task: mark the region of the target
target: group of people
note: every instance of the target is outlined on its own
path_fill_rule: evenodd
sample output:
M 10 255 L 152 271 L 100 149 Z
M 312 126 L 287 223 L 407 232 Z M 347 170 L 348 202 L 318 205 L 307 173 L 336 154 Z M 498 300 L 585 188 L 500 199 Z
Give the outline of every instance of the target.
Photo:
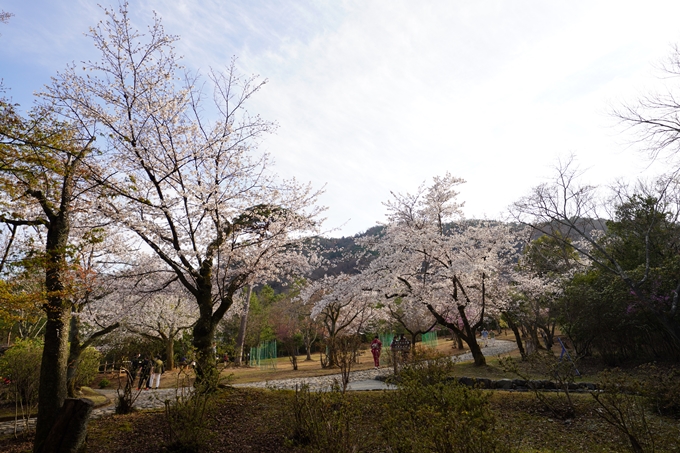
M 402 355 L 405 357 L 410 349 L 411 342 L 405 338 L 404 334 L 400 334 L 399 338 L 395 336 L 390 346 L 393 351 L 401 351 Z M 382 349 L 382 343 L 380 340 L 378 335 L 375 335 L 372 341 L 370 346 L 371 352 L 373 356 L 374 364 L 375 369 L 379 369 L 380 365 L 380 357 Z
M 158 389 L 160 385 L 160 378 L 164 371 L 164 365 L 160 357 L 144 356 L 139 354 L 132 360 L 132 364 L 130 372 L 130 381 L 133 386 L 137 373 L 139 373 L 139 378 L 137 388 L 138 390 L 145 389 Z
M 485 328 L 484 328 L 481 333 L 482 342 L 484 347 L 488 346 L 490 341 L 490 343 L 492 347 L 495 343 L 495 333 L 493 330 L 490 332 Z

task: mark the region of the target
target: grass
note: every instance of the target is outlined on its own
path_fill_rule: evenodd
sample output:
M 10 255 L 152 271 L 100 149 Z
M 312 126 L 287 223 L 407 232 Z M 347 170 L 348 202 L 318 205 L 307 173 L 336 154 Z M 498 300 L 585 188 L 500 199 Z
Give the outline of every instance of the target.
M 576 416 L 568 420 L 558 420 L 540 404 L 532 393 L 491 391 L 489 402 L 500 432 L 517 451 L 531 453 L 593 452 L 597 453 L 629 451 L 627 441 L 596 414 L 597 406 L 590 395 L 584 394 L 573 395 L 577 409 Z M 260 452 L 267 453 L 312 451 L 292 441 L 295 423 L 292 407 L 294 393 L 290 391 L 228 387 L 219 391 L 216 402 L 207 415 L 209 431 L 205 452 Z M 166 441 L 164 415 L 162 411 L 150 411 L 93 420 L 90 424 L 87 445 L 87 452 L 136 453 L 148 453 L 164 451 L 162 447 Z M 385 452 L 384 441 L 381 437 L 381 421 L 390 410 L 394 392 L 378 392 L 350 393 L 358 418 L 351 426 L 361 440 L 359 452 Z M 276 370 L 262 370 L 255 368 L 226 368 L 222 376 L 231 376 L 232 382 L 248 382 L 292 378 L 300 378 L 339 373 L 338 369 L 321 369 L 318 359 L 309 362 L 299 361 L 299 371 L 294 371 L 286 358 L 278 360 Z M 648 414 L 657 442 L 657 452 L 680 452 L 680 424 L 677 420 Z M 496 357 L 487 357 L 487 367 L 476 367 L 469 363 L 455 365 L 455 375 L 492 379 L 515 378 L 513 374 L 504 371 Z M 0 451 L 11 453 L 31 451 L 30 438 L 22 440 L 0 439 Z M 593 381 L 596 373 L 603 368 L 599 363 L 583 364 L 583 380 Z M 356 369 L 368 369 L 372 367 L 372 359 L 368 351 L 363 351 Z M 176 381 L 177 371 L 163 375 L 162 387 L 170 387 Z M 439 350 L 450 354 L 453 344 L 449 341 L 440 342 Z M 531 369 L 521 370 L 530 375 Z M 114 388 L 117 381 L 110 379 Z
M 626 442 L 595 414 L 595 406 L 589 395 L 577 395 L 578 415 L 573 420 L 561 421 L 550 417 L 529 393 L 492 392 L 490 404 L 502 430 L 507 431 L 509 439 L 521 452 L 620 452 L 628 450 Z M 294 422 L 290 407 L 294 396 L 292 391 L 276 391 L 257 389 L 229 389 L 221 392 L 215 409 L 209 414 L 211 435 L 208 452 L 296 452 L 307 451 L 301 446 L 296 446 L 290 439 Z M 133 452 L 138 453 L 157 452 L 163 441 L 163 414 L 156 412 L 110 417 L 95 421 L 90 425 L 87 450 L 90 453 L 104 452 L 119 453 Z M 380 432 L 381 410 L 388 407 L 391 394 L 387 392 L 368 392 L 353 395 L 362 418 L 361 422 L 353 425 L 362 441 L 360 452 L 384 452 Z M 679 452 L 680 427 L 676 421 L 651 417 L 659 439 L 658 452 Z

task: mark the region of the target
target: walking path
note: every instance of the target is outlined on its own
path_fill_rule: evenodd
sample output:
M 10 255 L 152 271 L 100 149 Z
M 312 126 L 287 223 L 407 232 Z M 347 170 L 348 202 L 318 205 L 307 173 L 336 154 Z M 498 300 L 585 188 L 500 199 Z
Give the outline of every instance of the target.
M 330 388 L 335 381 L 341 382 L 341 374 L 331 375 L 298 379 L 287 379 L 237 384 L 233 387 L 291 389 L 304 384 L 309 385 L 311 390 L 322 390 Z M 360 391 L 393 389 L 393 386 L 375 378 L 380 375 L 389 375 L 393 371 L 388 366 L 380 369 L 363 370 L 351 372 L 348 390 Z M 163 408 L 165 400 L 174 400 L 178 389 L 172 388 L 153 390 L 145 390 L 140 393 L 134 405 L 138 409 L 146 410 Z M 483 348 L 484 355 L 490 357 L 509 352 L 517 348 L 516 343 L 503 340 L 496 340 L 493 346 L 489 345 Z M 113 402 L 117 396 L 117 391 L 110 389 L 96 390 L 107 397 L 112 402 L 107 405 L 94 409 L 91 418 L 96 418 L 115 413 L 115 406 Z M 10 435 L 14 433 L 14 421 L 0 422 L 0 435 Z M 455 363 L 471 361 L 472 357 L 471 352 L 454 357 Z M 35 426 L 35 417 L 29 420 L 29 429 L 33 430 Z M 23 431 L 26 425 L 21 421 L 17 427 L 17 431 Z
M 309 385 L 311 390 L 321 390 L 330 388 L 335 381 L 341 382 L 341 374 L 330 375 L 297 379 L 296 378 L 239 384 L 235 384 L 234 387 L 243 387 L 291 389 L 304 384 Z M 349 390 L 382 390 L 394 388 L 381 380 L 377 380 L 376 377 L 382 375 L 388 375 L 392 373 L 392 368 L 388 367 L 384 367 L 377 370 L 373 369 L 369 370 L 355 371 L 350 374 Z M 517 348 L 516 342 L 501 340 L 495 340 L 494 344 L 483 347 L 482 351 L 486 357 L 490 357 L 509 352 Z M 471 361 L 473 360 L 472 354 L 468 352 L 457 356 L 453 358 L 456 363 Z

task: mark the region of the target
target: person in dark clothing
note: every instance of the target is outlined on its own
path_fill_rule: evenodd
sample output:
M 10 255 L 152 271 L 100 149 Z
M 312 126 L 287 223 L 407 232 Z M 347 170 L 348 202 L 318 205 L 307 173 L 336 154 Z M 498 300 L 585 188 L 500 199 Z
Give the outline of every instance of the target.
M 130 382 L 130 386 L 132 387 L 136 378 L 143 359 L 142 358 L 141 354 L 138 353 L 132 360 L 128 378 Z
M 147 389 L 150 387 L 149 384 L 150 372 L 151 374 L 152 361 L 148 357 L 144 357 L 141 363 L 141 370 L 138 385 L 138 390 L 143 389 Z

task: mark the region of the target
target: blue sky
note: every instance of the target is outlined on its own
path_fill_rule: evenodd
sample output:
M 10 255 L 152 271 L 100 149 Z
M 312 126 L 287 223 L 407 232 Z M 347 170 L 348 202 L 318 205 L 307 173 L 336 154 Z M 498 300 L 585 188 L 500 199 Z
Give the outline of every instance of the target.
M 327 188 L 321 202 L 328 206 L 326 226 L 331 236 L 349 235 L 365 230 L 385 218 L 382 204 L 392 191 L 412 191 L 423 181 L 447 171 L 468 181 L 460 190 L 467 217 L 498 218 L 508 205 L 546 178 L 558 157 L 574 153 L 592 181 L 605 184 L 619 178 L 649 177 L 664 169 L 661 163 L 651 166 L 607 113 L 611 107 L 662 87 L 656 69 L 680 38 L 680 2 L 667 0 L 549 2 L 538 0 L 421 1 L 393 0 L 299 1 L 133 0 L 129 8 L 135 25 L 145 29 L 154 10 L 162 19 L 167 32 L 181 37 L 176 50 L 193 71 L 224 68 L 235 55 L 242 72 L 259 74 L 270 81 L 249 109 L 279 123 L 278 131 L 264 140 L 260 149 L 273 154 L 276 173 Z M 96 1 L 2 0 L 0 8 L 14 14 L 9 23 L 0 25 L 0 76 L 12 99 L 27 107 L 34 93 L 68 63 L 97 58 L 90 40 L 83 34 L 104 16 Z

